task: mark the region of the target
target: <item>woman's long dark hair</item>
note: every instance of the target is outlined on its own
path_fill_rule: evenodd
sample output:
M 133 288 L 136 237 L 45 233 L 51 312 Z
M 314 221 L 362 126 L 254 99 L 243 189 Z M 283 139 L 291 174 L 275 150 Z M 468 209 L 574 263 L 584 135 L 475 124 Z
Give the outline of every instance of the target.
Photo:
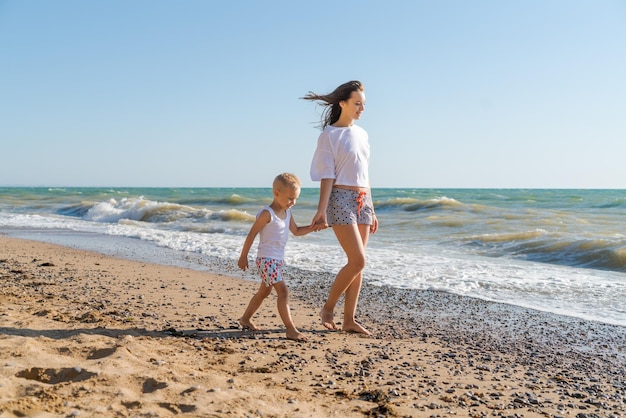
M 348 100 L 354 91 L 364 91 L 364 87 L 361 82 L 356 80 L 347 82 L 339 86 L 331 93 L 324 95 L 320 95 L 309 91 L 309 93 L 300 99 L 320 102 L 322 103 L 318 103 L 324 107 L 322 112 L 320 128 L 322 129 L 337 122 L 341 114 L 341 108 L 339 104 L 342 101 Z

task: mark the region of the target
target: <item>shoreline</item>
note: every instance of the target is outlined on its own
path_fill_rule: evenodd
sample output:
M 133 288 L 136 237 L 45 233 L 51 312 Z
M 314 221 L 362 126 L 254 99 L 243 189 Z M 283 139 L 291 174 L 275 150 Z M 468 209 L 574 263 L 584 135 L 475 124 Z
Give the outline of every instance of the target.
M 575 416 L 580 413 L 601 416 L 626 416 L 626 328 L 443 293 L 364 286 L 358 310 L 359 319 L 375 334 L 372 338 L 324 330 L 317 315 L 332 277 L 302 277 L 296 269 L 289 270 L 290 303 L 295 324 L 311 339 L 307 342 L 286 341 L 272 293 L 254 320 L 267 331 L 258 333 L 242 331 L 236 322 L 258 283 L 225 275 L 106 256 L 98 253 L 0 235 L 0 352 L 10 353 L 0 378 L 0 417 L 85 415 L 90 416 L 228 416 L 364 416 L 373 412 L 383 416 L 485 416 L 497 412 L 505 416 Z

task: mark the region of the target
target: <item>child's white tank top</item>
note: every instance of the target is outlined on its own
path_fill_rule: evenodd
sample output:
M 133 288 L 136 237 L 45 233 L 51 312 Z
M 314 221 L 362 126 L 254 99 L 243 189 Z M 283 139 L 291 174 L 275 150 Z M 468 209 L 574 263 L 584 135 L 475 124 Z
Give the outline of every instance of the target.
M 260 239 L 257 252 L 257 257 L 263 257 L 284 260 L 285 248 L 289 235 L 289 228 L 291 216 L 290 210 L 286 210 L 285 220 L 278 217 L 271 207 L 268 206 L 263 208 L 257 213 L 257 217 L 265 210 L 269 212 L 271 219 L 269 223 L 260 231 Z

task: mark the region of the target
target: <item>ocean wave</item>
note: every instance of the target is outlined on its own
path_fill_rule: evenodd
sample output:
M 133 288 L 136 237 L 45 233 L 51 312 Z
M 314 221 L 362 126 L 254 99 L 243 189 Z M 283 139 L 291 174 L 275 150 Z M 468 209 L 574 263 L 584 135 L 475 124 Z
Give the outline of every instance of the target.
M 618 237 L 612 239 L 604 238 L 567 238 L 538 229 L 536 230 L 513 233 L 491 234 L 470 237 L 466 239 L 467 243 L 473 246 L 483 247 L 482 254 L 497 257 L 507 256 L 524 259 L 529 261 L 583 268 L 589 268 L 621 272 L 626 272 L 626 239 Z
M 212 213 L 209 218 L 224 221 L 232 221 L 253 222 L 256 218 L 252 215 L 247 212 L 234 209 L 225 210 Z
M 464 206 L 464 204 L 453 198 L 449 198 L 444 196 L 445 197 L 440 197 L 431 199 L 401 198 L 395 198 L 382 201 L 377 201 L 374 206 L 378 209 L 394 209 L 398 208 L 410 212 L 428 210 L 439 209 L 458 208 Z
M 220 197 L 211 196 L 205 197 L 197 197 L 180 199 L 179 201 L 181 204 L 202 206 L 213 205 L 230 205 L 235 206 L 244 205 L 257 202 L 259 201 L 259 199 L 242 196 L 238 194 L 231 194 L 230 196 Z M 266 199 L 271 202 L 270 198 Z
M 604 209 L 617 208 L 626 206 L 626 198 L 616 198 L 614 201 L 606 203 L 596 206 L 597 208 Z
M 65 216 L 69 216 L 74 217 L 83 218 L 92 207 L 98 203 L 94 202 L 81 202 L 73 204 L 61 208 L 56 211 L 56 214 Z
M 526 259 L 532 261 L 565 265 L 576 267 L 600 269 L 622 272 L 626 272 L 626 241 L 616 242 L 611 240 L 601 239 L 588 239 L 586 240 L 565 240 L 557 242 L 548 241 L 535 243 L 527 247 L 523 246 L 519 250 L 519 255 L 524 255 Z
M 509 233 L 493 234 L 484 234 L 482 235 L 469 237 L 468 239 L 475 242 L 486 243 L 507 243 L 514 242 L 523 241 L 531 239 L 535 239 L 546 234 L 547 231 L 540 229 L 535 230 Z
M 160 224 L 181 221 L 190 221 L 194 223 L 201 223 L 205 221 L 238 222 L 248 223 L 255 221 L 255 216 L 245 211 L 234 209 L 229 209 L 216 211 L 175 203 L 154 201 L 141 197 L 137 198 L 123 198 L 119 200 L 112 198 L 105 201 L 95 202 L 86 201 L 66 206 L 56 211 L 58 215 L 74 217 L 93 222 L 110 223 L 117 223 L 125 221 L 131 221 Z
M 69 214 L 73 210 L 75 214 L 85 220 L 107 223 L 115 223 L 121 220 L 131 220 L 156 223 L 171 222 L 182 218 L 207 216 L 207 211 L 179 204 L 166 202 L 159 202 L 140 198 L 123 198 L 119 200 L 112 198 L 106 201 L 96 203 L 92 205 L 83 213 L 85 207 L 90 204 L 82 203 L 69 208 Z

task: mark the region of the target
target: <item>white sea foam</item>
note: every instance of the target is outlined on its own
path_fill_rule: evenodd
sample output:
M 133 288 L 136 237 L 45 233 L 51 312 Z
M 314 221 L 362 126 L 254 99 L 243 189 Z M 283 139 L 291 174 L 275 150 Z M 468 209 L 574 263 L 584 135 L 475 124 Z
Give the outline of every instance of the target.
M 626 293 L 626 284 L 621 273 L 542 264 L 510 259 L 469 256 L 448 251 L 434 251 L 430 247 L 416 248 L 410 253 L 373 245 L 368 251 L 368 262 L 364 281 L 370 285 L 395 287 L 399 288 L 442 291 L 546 311 L 619 325 L 626 325 L 623 297 Z M 241 235 L 211 234 L 163 230 L 144 223 L 139 226 L 132 223 L 111 224 L 28 215 L 0 216 L 0 228 L 61 229 L 140 239 L 159 247 L 227 260 L 234 266 L 239 256 L 243 239 Z M 342 266 L 346 259 L 337 245 L 325 245 L 311 236 L 301 238 L 291 238 L 286 252 L 287 264 L 300 270 L 316 272 L 337 272 Z

